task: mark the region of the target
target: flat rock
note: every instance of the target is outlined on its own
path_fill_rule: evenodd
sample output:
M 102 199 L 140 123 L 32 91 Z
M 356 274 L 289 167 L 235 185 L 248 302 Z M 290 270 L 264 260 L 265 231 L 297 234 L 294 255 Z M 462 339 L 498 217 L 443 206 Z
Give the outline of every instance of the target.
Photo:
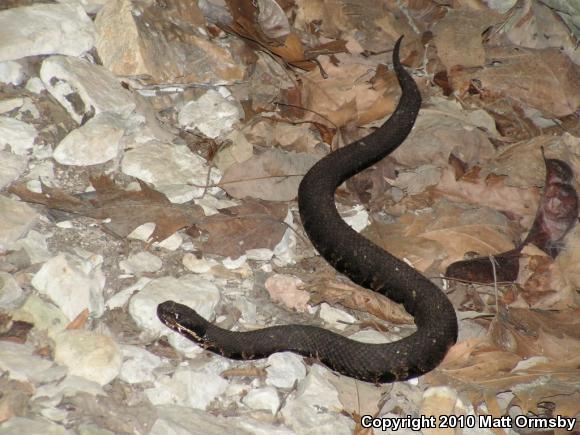
M 15 279 L 11 274 L 4 272 L 0 272 L 0 309 L 5 309 L 10 307 L 10 306 L 21 298 L 23 294 L 22 290 Z
M 137 346 L 127 345 L 121 346 L 121 351 L 124 359 L 119 377 L 121 380 L 132 384 L 146 382 L 153 382 L 155 378 L 153 371 L 162 364 L 163 360 L 159 357 Z
M 47 419 L 39 418 L 39 417 L 32 419 L 16 416 L 15 416 L 0 424 L 0 433 L 3 435 L 24 435 L 22 434 L 31 435 L 73 435 L 73 432 L 68 431 L 62 426 L 56 424 Z
M 228 49 L 209 41 L 207 34 L 203 28 L 205 20 L 196 3 L 189 0 L 174 0 L 162 6 L 156 2 L 138 2 L 127 0 L 113 0 L 106 3 L 97 16 L 95 23 L 98 32 L 97 49 L 105 66 L 116 74 L 123 76 L 146 76 L 148 84 L 181 84 L 186 83 L 225 84 L 240 80 L 244 77 L 244 71 Z
M 116 343 L 112 338 L 92 331 L 78 330 L 66 330 L 54 337 L 55 343 L 54 355 L 55 361 L 69 368 L 69 374 L 79 376 L 102 385 L 106 385 L 116 377 L 120 372 L 122 361 L 121 351 Z
M 302 357 L 296 354 L 289 352 L 279 352 L 271 355 L 267 358 L 267 374 L 266 383 L 279 388 L 292 388 L 297 381 L 301 381 L 306 375 L 306 369 Z
M 34 276 L 31 282 L 34 288 L 51 299 L 71 321 L 85 309 L 88 309 L 90 313 L 98 317 L 104 312 L 104 306 L 103 291 L 105 283 L 105 277 L 101 269 L 102 257 L 93 255 L 87 259 L 71 253 L 61 253 L 44 263 L 40 269 Z
M 46 382 L 63 376 L 63 371 L 57 367 L 53 362 L 35 355 L 33 346 L 6 341 L 0 341 L 0 371 L 8 373 L 8 377 L 13 380 L 36 382 Z
M 96 114 L 103 112 L 109 112 L 123 116 L 127 116 L 134 110 L 136 106 L 131 93 L 122 87 L 118 79 L 107 69 L 78 58 L 57 55 L 49 57 L 43 61 L 40 72 L 40 77 L 48 91 L 69 113 L 79 125 L 85 115 Z
M 73 56 L 79 56 L 93 47 L 96 35 L 93 23 L 77 1 L 65 0 L 54 4 L 39 3 L 28 6 L 9 9 L 0 11 L 0 61 L 19 59 L 30 56 L 53 54 L 61 54 Z
M 25 203 L 8 198 L 4 196 L 0 196 L 0 216 L 3 216 L 0 220 L 0 251 L 4 250 L 26 234 L 29 230 L 37 221 L 39 216 L 34 209 Z
M 354 421 L 341 414 L 343 407 L 336 389 L 327 378 L 330 372 L 325 368 L 314 364 L 310 369 L 308 376 L 300 382 L 297 389 L 287 397 L 285 404 L 281 411 L 287 425 L 299 433 L 315 433 L 352 434 L 355 426 Z M 322 408 L 326 412 L 319 412 Z
M 171 145 L 154 141 L 145 144 L 125 152 L 121 166 L 123 173 L 135 177 L 152 184 L 166 195 L 171 201 L 180 203 L 188 201 L 195 197 L 201 196 L 204 191 L 201 187 L 188 186 L 187 184 L 197 185 L 201 186 L 206 184 L 208 168 L 204 159 L 193 153 L 185 146 Z M 219 171 L 211 170 L 210 184 L 218 182 L 220 178 Z M 210 188 L 208 193 L 215 193 L 218 189 Z
M 160 258 L 149 252 L 142 252 L 129 256 L 129 258 L 120 262 L 119 266 L 124 272 L 138 275 L 149 272 L 154 272 L 160 270 L 164 264 Z
M 145 392 L 150 401 L 155 405 L 174 404 L 191 408 L 203 410 L 207 409 L 211 402 L 225 391 L 228 386 L 228 381 L 221 376 L 220 373 L 230 367 L 231 363 L 225 359 L 215 359 L 209 363 L 202 367 L 197 369 L 192 369 L 188 367 L 178 367 L 175 371 L 172 376 L 167 376 L 161 377 L 155 382 L 154 387 L 146 390 Z
M 228 98 L 218 91 L 210 89 L 199 98 L 189 102 L 180 110 L 178 117 L 179 124 L 183 127 L 190 130 L 197 129 L 205 135 L 211 138 L 215 138 L 222 134 L 230 132 L 235 124 L 243 117 L 243 110 L 238 103 Z
M 121 144 L 121 139 L 125 131 L 126 123 L 118 115 L 107 112 L 103 112 L 98 114 L 83 125 L 69 133 L 58 145 L 53 153 L 53 158 L 59 163 L 66 165 L 70 165 L 83 166 L 101 164 L 117 157 L 122 149 Z
M 20 121 L 16 119 L 3 116 L 0 116 L 0 146 L 8 146 L 14 154 L 22 156 L 26 155 L 32 148 L 37 135 L 37 131 L 35 127 L 25 122 Z
M 267 386 L 267 387 L 252 389 L 246 394 L 242 400 L 243 403 L 250 408 L 256 410 L 268 410 L 273 416 L 277 413 L 281 403 L 276 388 Z

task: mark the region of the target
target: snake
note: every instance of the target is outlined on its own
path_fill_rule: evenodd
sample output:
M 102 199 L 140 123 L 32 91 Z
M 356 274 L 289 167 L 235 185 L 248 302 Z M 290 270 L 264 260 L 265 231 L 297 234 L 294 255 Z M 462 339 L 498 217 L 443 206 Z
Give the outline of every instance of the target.
M 335 191 L 343 182 L 392 153 L 406 138 L 414 126 L 422 101 L 420 92 L 414 80 L 401 64 L 399 56 L 402 36 L 397 40 L 393 50 L 393 66 L 401 91 L 401 97 L 393 113 L 383 124 L 368 135 L 328 154 L 311 167 L 299 184 L 298 193 L 299 213 L 304 230 L 314 247 L 329 264 L 356 284 L 381 294 L 404 307 L 414 318 L 417 331 L 399 340 L 388 343 L 364 343 L 320 327 L 301 324 L 272 326 L 250 331 L 232 331 L 221 328 L 209 322 L 190 307 L 170 300 L 157 305 L 157 316 L 163 324 L 208 350 L 234 360 L 249 360 L 265 358 L 276 352 L 289 351 L 317 361 L 334 371 L 352 378 L 377 384 L 406 380 L 425 374 L 438 366 L 457 339 L 458 325 L 454 307 L 443 291 L 430 280 L 411 266 L 375 244 L 350 227 L 339 215 L 335 202 Z

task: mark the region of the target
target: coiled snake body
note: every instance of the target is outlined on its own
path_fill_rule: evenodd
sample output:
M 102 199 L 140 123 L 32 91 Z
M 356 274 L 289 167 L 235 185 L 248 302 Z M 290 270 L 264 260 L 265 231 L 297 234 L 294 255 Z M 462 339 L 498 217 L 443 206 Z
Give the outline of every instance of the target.
M 394 113 L 383 125 L 371 134 L 326 156 L 311 168 L 300 183 L 298 197 L 299 210 L 304 229 L 316 249 L 333 267 L 359 285 L 374 290 L 403 305 L 415 319 L 417 330 L 411 335 L 393 343 L 381 344 L 362 343 L 318 327 L 303 325 L 290 325 L 276 326 L 248 332 L 234 332 L 222 329 L 208 322 L 187 306 L 171 301 L 164 302 L 157 307 L 158 318 L 167 326 L 212 351 L 233 359 L 259 359 L 281 351 L 291 351 L 304 356 L 315 358 L 333 370 L 360 380 L 378 383 L 404 380 L 421 375 L 436 367 L 456 340 L 458 329 L 456 315 L 452 305 L 440 289 L 417 271 L 360 235 L 342 220 L 336 209 L 334 195 L 336 188 L 344 181 L 387 156 L 402 143 L 412 129 L 421 104 L 421 96 L 413 79 L 400 64 L 398 55 L 402 36 L 396 43 L 393 54 L 393 64 L 403 94 Z

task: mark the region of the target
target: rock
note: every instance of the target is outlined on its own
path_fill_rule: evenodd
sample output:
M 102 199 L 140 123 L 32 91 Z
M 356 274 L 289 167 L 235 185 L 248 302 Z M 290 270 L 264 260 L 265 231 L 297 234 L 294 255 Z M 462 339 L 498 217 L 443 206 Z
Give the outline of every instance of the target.
M 73 435 L 74 433 L 67 430 L 63 427 L 54 423 L 49 420 L 37 417 L 33 419 L 15 416 L 0 424 L 0 433 L 3 435 L 20 435 L 24 434 L 29 435 Z
M 52 256 L 49 251 L 47 243 L 47 239 L 51 237 L 51 233 L 41 233 L 34 230 L 30 230 L 25 237 L 20 239 L 11 245 L 13 250 L 19 249 L 23 249 L 27 254 L 31 264 L 35 264 L 44 262 L 51 258 Z
M 64 375 L 62 368 L 55 366 L 53 362 L 38 356 L 34 354 L 35 349 L 31 346 L 26 344 L 22 344 L 6 341 L 0 341 L 0 371 L 7 372 L 10 379 L 21 381 L 29 381 L 34 383 L 43 382 L 48 382 L 59 378 Z
M 148 252 L 142 252 L 132 255 L 126 260 L 121 261 L 119 265 L 122 270 L 127 273 L 139 275 L 148 272 L 155 272 L 161 269 L 163 265 L 162 259 Z
M 40 77 L 49 93 L 67 110 L 72 118 L 79 124 L 85 115 L 96 114 L 107 112 L 116 114 L 125 117 L 132 113 L 136 106 L 131 93 L 122 87 L 117 78 L 102 66 L 92 64 L 86 61 L 77 58 L 62 56 L 51 56 L 43 61 L 40 71 Z
M 7 61 L 3 62 L 0 62 L 0 82 L 6 84 L 19 85 L 24 80 L 25 76 L 24 70 L 21 64 L 15 61 Z
M 124 360 L 120 372 L 119 378 L 124 381 L 132 384 L 146 382 L 153 382 L 155 379 L 154 370 L 162 364 L 162 359 L 155 355 L 137 346 L 127 345 L 123 345 L 121 349 Z
M 212 259 L 201 258 L 197 258 L 194 254 L 186 253 L 183 257 L 182 262 L 185 267 L 192 272 L 199 273 L 205 273 L 210 271 L 211 269 L 219 264 L 216 260 Z
M 123 119 L 120 119 L 118 115 L 107 112 L 103 112 L 98 114 L 83 125 L 69 133 L 58 145 L 53 153 L 53 158 L 59 163 L 66 165 L 70 165 L 83 166 L 101 164 L 113 159 L 117 158 L 122 149 L 121 142 L 125 129 L 126 125 Z
M 34 328 L 40 331 L 46 331 L 51 338 L 64 330 L 70 321 L 61 310 L 50 303 L 42 299 L 35 294 L 31 294 L 20 308 L 12 313 L 13 319 L 28 322 L 34 324 Z
M 172 202 L 179 203 L 187 202 L 193 198 L 199 196 L 204 192 L 203 188 L 190 185 L 206 185 L 208 168 L 204 159 L 193 153 L 185 146 L 176 146 L 152 141 L 146 144 L 125 152 L 122 164 L 123 173 L 153 184 L 156 189 L 164 193 Z M 220 178 L 220 174 L 212 168 L 209 183 L 217 183 Z M 209 188 L 208 193 L 217 193 L 217 188 Z
M 105 283 L 105 277 L 101 269 L 102 257 L 97 255 L 86 258 L 70 253 L 61 253 L 44 263 L 40 269 L 34 276 L 31 283 L 40 293 L 48 296 L 63 312 L 71 321 L 85 309 L 98 318 L 104 311 L 103 291 Z
M 375 330 L 370 330 L 366 329 L 357 332 L 349 336 L 349 338 L 358 341 L 366 343 L 378 344 L 382 344 L 397 341 L 401 339 L 400 335 L 398 335 L 392 332 L 382 332 Z
M 13 118 L 9 118 L 4 116 L 0 116 L 0 147 L 9 146 L 13 153 L 24 157 L 32 148 L 37 135 L 37 131 L 35 127 L 30 124 L 23 122 Z
M 120 350 L 116 343 L 112 338 L 92 331 L 78 330 L 65 330 L 55 337 L 55 344 L 54 357 L 55 361 L 68 367 L 70 375 L 79 376 L 102 385 L 106 385 L 118 376 L 120 371 L 122 362 L 122 358 Z
M 242 401 L 247 406 L 255 410 L 267 410 L 274 415 L 277 413 L 280 406 L 280 399 L 277 390 L 273 387 L 265 387 L 250 390 Z
M 352 434 L 355 426 L 354 421 L 341 414 L 343 407 L 338 396 L 338 392 L 326 377 L 330 372 L 321 366 L 313 364 L 307 377 L 300 382 L 296 391 L 289 395 L 281 411 L 287 425 L 299 433 L 315 433 Z
M 155 405 L 172 404 L 198 409 L 205 410 L 215 398 L 222 394 L 228 386 L 228 381 L 219 375 L 220 373 L 229 367 L 231 363 L 227 359 L 215 359 L 201 368 L 194 370 L 188 367 L 178 367 L 175 371 L 172 376 L 165 376 L 158 379 L 155 383 L 154 388 L 147 389 L 145 392 L 150 401 Z
M 92 22 L 78 2 L 69 0 L 65 0 L 55 4 L 38 3 L 30 6 L 7 9 L 0 11 L 0 29 L 2 29 L 2 38 L 0 38 L 0 61 L 19 59 L 31 56 L 51 54 L 61 54 L 73 56 L 79 56 L 93 47 L 95 39 L 95 30 Z
M 233 126 L 243 117 L 243 112 L 238 103 L 226 97 L 219 92 L 214 90 L 209 90 L 198 99 L 187 103 L 180 111 L 178 117 L 179 124 L 183 127 L 190 130 L 198 129 L 202 133 L 210 138 L 214 138 L 231 131 Z
M 320 309 L 319 314 L 322 319 L 333 327 L 340 330 L 344 330 L 347 326 L 351 325 L 356 322 L 356 318 L 342 310 L 335 308 L 331 306 L 326 303 L 322 303 Z
M 244 78 L 244 72 L 239 63 L 226 48 L 219 44 L 211 43 L 204 29 L 205 21 L 196 3 L 188 0 L 173 0 L 163 6 L 157 3 L 137 2 L 126 0 L 113 0 L 106 3 L 97 16 L 95 22 L 98 33 L 97 49 L 105 66 L 116 74 L 123 76 L 146 76 L 149 84 L 183 84 L 188 83 L 221 84 L 231 83 Z
M 8 273 L 0 271 L 0 309 L 5 309 L 9 308 L 22 297 L 23 293 L 22 290 L 12 275 Z
M 281 388 L 292 388 L 296 382 L 300 382 L 306 375 L 306 370 L 302 356 L 289 352 L 280 352 L 270 355 L 267 359 L 267 373 L 266 384 Z
M 94 396 L 107 396 L 100 384 L 84 377 L 68 374 L 67 376 L 57 382 L 46 383 L 38 387 L 35 392 L 33 399 L 39 402 L 45 401 L 50 403 L 59 404 L 64 398 L 73 397 L 80 393 L 83 393 Z M 67 369 L 63 366 L 65 370 Z
M 26 204 L 0 195 L 0 216 L 3 216 L 0 220 L 0 252 L 5 250 L 29 231 L 29 230 L 37 221 L 39 216 L 33 208 Z

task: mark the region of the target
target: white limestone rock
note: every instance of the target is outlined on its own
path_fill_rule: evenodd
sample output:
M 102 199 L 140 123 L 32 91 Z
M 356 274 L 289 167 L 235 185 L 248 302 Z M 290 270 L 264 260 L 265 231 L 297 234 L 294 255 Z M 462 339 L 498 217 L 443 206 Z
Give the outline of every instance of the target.
M 10 379 L 35 383 L 40 382 L 49 382 L 57 379 L 63 376 L 65 372 L 51 361 L 36 355 L 34 347 L 27 344 L 23 344 L 7 341 L 0 341 L 0 371 L 7 372 Z
M 220 92 L 212 89 L 210 89 L 198 99 L 187 103 L 180 111 L 178 117 L 178 121 L 181 126 L 190 130 L 198 129 L 202 133 L 211 138 L 215 138 L 223 134 L 230 132 L 235 124 L 243 117 L 243 113 L 242 109 L 238 103 L 229 99 Z
M 26 234 L 37 221 L 39 216 L 33 208 L 26 204 L 0 195 L 0 216 L 3 216 L 0 220 L 0 252 L 4 251 L 15 242 Z
M 3 435 L 24 435 L 74 435 L 74 432 L 69 431 L 64 427 L 44 418 L 37 417 L 33 418 L 27 418 L 15 416 L 0 424 L 0 433 Z
M 231 363 L 222 357 L 221 359 L 215 359 L 201 368 L 197 369 L 192 369 L 188 367 L 178 367 L 176 371 L 170 376 L 162 376 L 155 383 L 154 387 L 144 391 L 150 400 L 154 405 L 173 404 L 198 409 L 205 410 L 215 398 L 222 394 L 228 388 L 228 381 L 219 375 L 220 373 L 228 368 Z
M 162 364 L 163 360 L 159 357 L 138 346 L 128 345 L 121 346 L 121 350 L 124 360 L 121 369 L 119 377 L 123 381 L 131 384 L 147 382 L 153 382 L 155 379 L 154 370 Z
M 96 34 L 93 23 L 78 2 L 73 0 L 62 0 L 57 3 L 37 3 L 29 6 L 7 9 L 0 11 L 0 61 L 13 60 L 31 56 L 53 54 L 61 54 L 73 56 L 78 56 L 89 50 L 94 46 Z
M 281 388 L 292 388 L 296 382 L 300 382 L 306 375 L 306 368 L 303 361 L 303 357 L 300 356 L 291 352 L 279 352 L 269 356 L 267 360 L 267 373 L 266 384 Z
M 321 366 L 313 364 L 308 375 L 299 385 L 296 391 L 289 395 L 281 412 L 287 425 L 299 433 L 315 433 L 352 434 L 355 426 L 354 421 L 342 414 L 343 406 L 339 398 L 339 393 L 327 378 L 329 371 Z
M 103 291 L 105 283 L 105 277 L 101 269 L 102 257 L 96 254 L 86 258 L 70 253 L 61 253 L 44 263 L 41 268 L 34 276 L 31 283 L 40 293 L 47 296 L 61 309 L 68 319 L 72 320 L 86 308 L 93 314 L 98 317 L 103 313 L 104 309 Z
M 92 331 L 80 330 L 65 330 L 55 337 L 55 344 L 54 357 L 55 361 L 69 368 L 69 374 L 79 376 L 102 385 L 106 385 L 118 376 L 122 363 L 121 351 L 115 341 L 110 337 Z
M 59 308 L 41 298 L 35 294 L 30 294 L 27 298 L 23 305 L 12 313 L 13 319 L 28 322 L 34 324 L 34 328 L 39 331 L 46 331 L 49 337 L 53 337 L 57 334 L 65 330 L 70 321 Z
M 68 165 L 83 166 L 101 164 L 116 158 L 122 150 L 121 139 L 125 131 L 126 124 L 124 120 L 117 115 L 109 112 L 103 112 L 98 114 L 83 125 L 76 129 L 71 131 L 58 145 L 55 149 L 52 156 L 59 164 Z
M 25 156 L 32 148 L 37 135 L 37 131 L 35 127 L 30 124 L 11 118 L 4 116 L 0 116 L 0 147 L 4 147 L 8 146 L 14 154 L 21 156 Z
M 155 272 L 161 269 L 164 264 L 160 258 L 149 252 L 141 252 L 130 256 L 129 258 L 121 261 L 119 265 L 122 270 L 126 273 L 138 275 L 149 272 Z
M 12 275 L 6 272 L 0 271 L 0 309 L 5 309 L 9 308 L 23 296 L 23 292 L 17 282 Z
M 164 193 L 173 203 L 183 203 L 201 195 L 205 190 L 200 187 L 188 186 L 187 184 L 202 186 L 206 184 L 208 168 L 205 159 L 193 153 L 185 146 L 172 145 L 154 141 L 145 144 L 125 152 L 121 165 L 123 173 L 153 184 L 156 189 Z M 216 169 L 212 169 L 209 184 L 217 183 L 221 177 Z M 219 188 L 211 188 L 207 190 L 211 194 L 218 192 Z
M 331 306 L 326 303 L 322 303 L 320 308 L 319 315 L 323 320 L 331 325 L 335 328 L 340 330 L 344 330 L 347 326 L 351 325 L 356 322 L 356 318 L 344 311 L 337 308 Z
M 80 124 L 84 115 L 90 114 L 94 109 L 94 113 L 108 112 L 126 117 L 134 111 L 136 105 L 130 92 L 123 88 L 116 77 L 104 67 L 90 63 L 78 58 L 56 55 L 48 58 L 43 61 L 40 72 L 40 77 L 48 91 L 69 113 L 74 120 Z
M 250 390 L 242 400 L 243 403 L 250 408 L 256 410 L 268 410 L 272 415 L 276 415 L 280 406 L 280 399 L 276 388 L 268 386 L 263 388 L 258 388 Z

